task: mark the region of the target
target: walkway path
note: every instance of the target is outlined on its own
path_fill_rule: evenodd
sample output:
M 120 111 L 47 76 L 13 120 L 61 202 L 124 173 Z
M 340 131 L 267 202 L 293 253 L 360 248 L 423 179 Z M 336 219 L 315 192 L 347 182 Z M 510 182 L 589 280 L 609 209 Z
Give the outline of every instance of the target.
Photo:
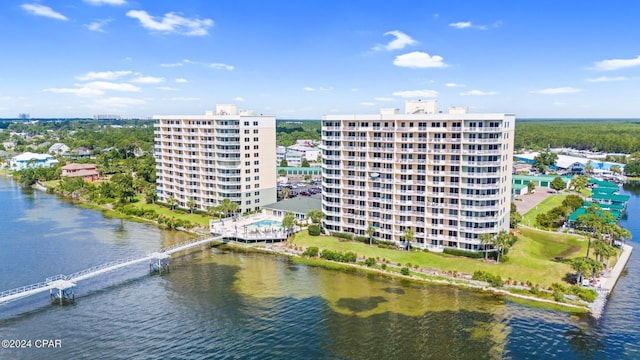
M 600 285 L 596 290 L 598 291 L 598 295 L 595 301 L 590 305 L 591 314 L 596 318 L 600 318 L 605 307 L 608 296 L 615 286 L 631 255 L 633 249 L 632 246 L 624 244 L 622 248 L 622 252 L 615 265 L 609 272 L 599 278 L 598 281 Z

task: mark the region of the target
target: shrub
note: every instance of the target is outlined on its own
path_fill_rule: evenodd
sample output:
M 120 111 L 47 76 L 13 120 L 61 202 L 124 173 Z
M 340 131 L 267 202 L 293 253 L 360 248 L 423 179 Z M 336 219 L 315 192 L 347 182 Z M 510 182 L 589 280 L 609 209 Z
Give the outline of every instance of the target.
M 387 268 L 387 264 L 385 263 L 384 262 L 381 266 L 382 270 L 386 270 Z
M 370 257 L 365 260 L 365 265 L 370 267 L 375 265 L 376 263 L 376 259 L 371 257 Z
M 401 274 L 404 275 L 408 276 L 410 273 L 410 272 L 409 268 L 406 267 L 402 267 L 400 271 Z
M 360 236 L 356 236 L 353 238 L 357 241 L 368 244 L 369 243 L 369 239 L 368 237 Z
M 353 234 L 349 233 L 332 232 L 331 235 L 335 237 L 348 240 L 352 240 L 353 238 Z
M 596 298 L 598 293 L 594 290 L 589 289 L 585 288 L 575 285 L 574 285 L 569 288 L 570 292 L 577 296 L 581 299 L 587 302 L 593 302 Z
M 310 236 L 319 236 L 321 232 L 320 230 L 320 226 L 315 224 L 311 225 L 310 225 L 308 229 L 308 232 Z
M 319 253 L 319 251 L 318 247 L 312 246 L 313 247 L 308 247 L 303 253 L 302 255 L 305 256 L 313 257 L 317 257 Z
M 554 291 L 553 294 L 554 300 L 558 302 L 563 302 L 565 301 L 564 296 L 561 292 L 557 291 Z
M 457 256 L 480 259 L 480 258 L 484 258 L 484 253 L 480 252 L 474 252 L 457 249 L 449 248 L 444 248 L 443 252 L 450 255 Z
M 473 281 L 474 280 L 484 281 L 495 287 L 501 287 L 505 284 L 499 275 L 495 275 L 482 271 L 475 271 L 472 277 Z

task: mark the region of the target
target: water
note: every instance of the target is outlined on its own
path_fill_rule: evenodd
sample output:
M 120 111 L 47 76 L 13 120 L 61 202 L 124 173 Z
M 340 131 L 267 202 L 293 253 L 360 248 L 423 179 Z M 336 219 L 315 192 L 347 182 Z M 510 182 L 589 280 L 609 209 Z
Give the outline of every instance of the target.
M 203 249 L 172 260 L 171 271 L 161 276 L 149 274 L 145 265 L 79 283 L 76 303 L 68 306 L 49 305 L 47 293 L 0 307 L 0 339 L 33 340 L 31 349 L 0 349 L 0 359 L 58 359 L 81 358 L 126 359 L 225 359 L 529 359 L 640 359 L 640 273 L 636 247 L 626 271 L 613 293 L 601 320 L 520 306 L 492 294 L 445 286 L 426 286 L 373 276 L 333 271 L 296 264 L 285 258 L 269 255 L 226 252 Z M 73 272 L 108 261 L 142 254 L 186 240 L 184 234 L 159 230 L 152 226 L 105 218 L 101 212 L 83 209 L 41 192 L 23 191 L 6 179 L 0 179 L 0 290 L 41 281 L 49 275 Z M 627 218 L 621 223 L 640 238 L 640 186 L 628 186 L 625 191 L 632 195 Z M 35 349 L 36 339 L 60 340 L 61 348 Z
M 257 228 L 270 227 L 274 227 L 281 228 L 281 222 L 277 221 L 269 220 L 262 220 L 257 222 L 249 224 L 248 226 L 252 226 Z

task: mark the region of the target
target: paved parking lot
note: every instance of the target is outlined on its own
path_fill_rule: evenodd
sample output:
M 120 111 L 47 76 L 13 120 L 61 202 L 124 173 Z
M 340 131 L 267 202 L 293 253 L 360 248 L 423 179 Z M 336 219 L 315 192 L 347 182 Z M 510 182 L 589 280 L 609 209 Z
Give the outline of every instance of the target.
M 556 192 L 549 188 L 536 188 L 535 193 L 516 196 L 515 205 L 516 203 L 517 211 L 522 215 L 523 215 L 542 201 L 549 196 Z

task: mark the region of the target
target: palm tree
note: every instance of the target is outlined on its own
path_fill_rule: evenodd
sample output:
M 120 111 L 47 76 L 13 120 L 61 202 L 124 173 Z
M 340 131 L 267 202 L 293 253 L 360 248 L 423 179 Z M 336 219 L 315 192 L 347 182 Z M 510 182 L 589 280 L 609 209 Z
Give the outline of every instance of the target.
M 289 199 L 290 189 L 285 187 L 282 192 L 283 196 L 283 198 L 287 199 L 288 197 Z
M 193 211 L 197 206 L 197 205 L 196 201 L 192 198 L 187 201 L 187 206 L 189 209 L 190 213 L 193 213 Z
M 481 242 L 484 246 L 484 260 L 487 261 L 487 257 L 488 253 L 487 249 L 488 245 L 494 245 L 494 243 L 495 235 L 490 233 L 480 234 L 480 240 Z
M 365 232 L 369 237 L 369 245 L 372 245 L 372 238 L 376 231 L 376 230 L 372 223 L 369 223 L 369 224 Z
M 282 226 L 287 230 L 287 235 L 289 232 L 293 227 L 295 223 L 295 215 L 291 212 L 286 212 L 283 218 L 282 222 Z
M 325 214 L 319 209 L 312 209 L 306 214 L 306 218 L 311 219 L 312 223 L 315 224 L 320 224 L 321 220 L 325 218 Z
M 405 236 L 404 234 L 405 239 L 407 242 L 407 250 L 410 250 L 411 248 L 411 242 L 414 238 L 414 234 L 415 236 L 413 229 L 409 227 L 408 226 L 405 230 Z
M 208 207 L 207 211 L 207 215 L 213 217 L 220 214 L 221 212 L 221 211 L 218 206 L 210 206 L 212 207 Z
M 172 196 L 167 199 L 167 203 L 170 207 L 171 210 L 174 210 L 178 202 L 178 200 L 174 197 Z
M 237 212 L 238 208 L 238 204 L 234 202 L 230 199 L 226 198 L 220 203 L 219 208 L 221 212 L 225 213 L 226 217 L 229 217 L 229 214 Z
M 499 232 L 495 238 L 495 244 L 494 246 L 499 249 L 498 255 L 497 257 L 497 261 L 499 264 L 500 256 L 504 254 L 504 249 L 508 246 L 510 238 L 510 235 L 505 231 L 503 230 Z
M 586 258 L 577 258 L 573 260 L 571 264 L 572 268 L 576 273 L 577 279 L 577 283 L 581 285 L 583 277 L 590 271 L 591 271 L 591 265 L 589 261 L 588 262 Z

